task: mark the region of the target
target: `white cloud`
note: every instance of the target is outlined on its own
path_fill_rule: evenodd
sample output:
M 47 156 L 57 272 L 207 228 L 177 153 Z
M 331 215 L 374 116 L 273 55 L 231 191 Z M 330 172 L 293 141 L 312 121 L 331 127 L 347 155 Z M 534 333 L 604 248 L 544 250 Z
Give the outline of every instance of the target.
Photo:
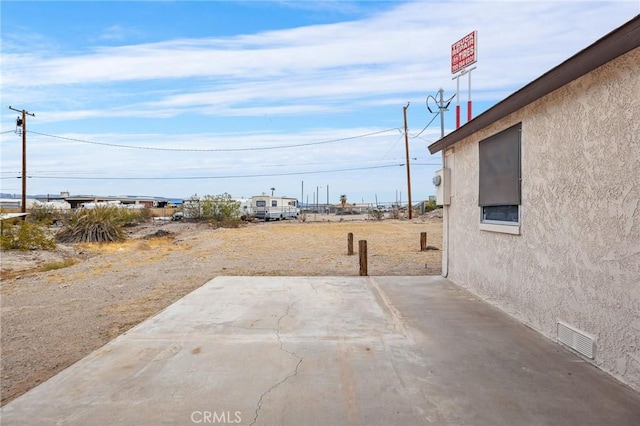
M 121 25 L 112 25 L 104 30 L 98 37 L 99 40 L 116 41 L 123 41 L 127 39 L 133 35 L 138 35 L 138 31 Z

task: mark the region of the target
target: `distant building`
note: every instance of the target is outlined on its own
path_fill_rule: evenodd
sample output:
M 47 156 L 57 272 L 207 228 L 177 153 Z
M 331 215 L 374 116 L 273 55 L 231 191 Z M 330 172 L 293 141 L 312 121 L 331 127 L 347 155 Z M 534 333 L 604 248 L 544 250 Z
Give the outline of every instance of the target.
M 85 195 L 66 196 L 65 201 L 69 203 L 73 209 L 79 208 L 83 206 L 83 204 L 114 203 L 120 203 L 126 205 L 137 205 L 144 207 L 154 208 L 155 207 L 159 208 L 166 207 L 170 203 L 168 199 L 156 197 L 121 196 L 107 196 Z

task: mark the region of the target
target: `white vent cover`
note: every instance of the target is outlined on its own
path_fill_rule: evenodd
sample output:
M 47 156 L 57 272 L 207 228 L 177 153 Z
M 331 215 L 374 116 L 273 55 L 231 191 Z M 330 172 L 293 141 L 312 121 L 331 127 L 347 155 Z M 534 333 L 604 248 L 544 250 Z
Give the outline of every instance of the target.
M 557 340 L 578 352 L 588 358 L 593 359 L 594 357 L 594 345 L 595 339 L 594 337 L 575 328 L 563 322 L 558 321 L 557 326 Z

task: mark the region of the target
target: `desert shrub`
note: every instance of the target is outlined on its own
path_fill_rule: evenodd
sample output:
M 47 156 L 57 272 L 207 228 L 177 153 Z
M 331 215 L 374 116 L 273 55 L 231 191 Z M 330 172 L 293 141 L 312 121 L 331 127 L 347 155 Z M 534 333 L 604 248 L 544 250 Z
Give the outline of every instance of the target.
M 184 202 L 183 209 L 185 218 L 197 221 L 205 221 L 213 224 L 217 226 L 228 227 L 236 227 L 240 225 L 242 212 L 241 213 L 240 202 L 234 200 L 230 194 L 226 193 L 214 196 L 208 195 L 200 198 L 195 195 Z
M 132 211 L 115 207 L 106 207 L 100 206 L 92 209 L 80 209 L 72 212 L 65 221 L 61 230 L 57 233 L 56 238 L 59 242 L 73 243 L 84 242 L 110 242 L 121 241 L 125 239 L 125 234 L 122 227 L 133 220 Z
M 142 222 L 148 221 L 152 216 L 151 209 L 145 206 L 141 209 L 132 209 L 120 207 L 116 209 L 119 210 L 118 216 L 124 225 L 133 225 Z
M 383 211 L 379 209 L 372 209 L 370 212 L 371 216 L 376 220 L 380 220 L 384 219 L 385 214 L 384 211 Z
M 401 217 L 401 213 L 400 209 L 396 208 L 393 208 L 390 213 L 390 218 L 394 219 L 398 219 Z
M 437 200 L 428 200 L 424 202 L 425 208 L 425 212 L 429 212 L 434 210 L 437 208 L 436 201 Z
M 60 213 L 53 208 L 49 206 L 36 204 L 32 206 L 29 210 L 29 214 L 27 217 L 27 221 L 34 222 L 49 225 L 53 223 L 57 219 L 60 217 Z
M 56 246 L 55 240 L 51 237 L 47 235 L 46 226 L 36 223 L 24 220 L 18 220 L 18 222 L 5 221 L 2 226 L 2 234 L 0 237 L 0 246 L 4 249 L 9 250 L 13 249 L 22 250 L 53 250 Z
M 183 205 L 182 210 L 183 210 L 184 218 L 189 220 L 198 221 L 202 220 L 202 210 L 200 200 L 200 198 L 195 194 L 189 198 L 183 201 Z
M 147 206 L 145 206 L 145 207 L 139 210 L 139 216 L 138 220 L 141 222 L 145 222 L 151 220 L 153 216 L 153 214 L 152 209 Z

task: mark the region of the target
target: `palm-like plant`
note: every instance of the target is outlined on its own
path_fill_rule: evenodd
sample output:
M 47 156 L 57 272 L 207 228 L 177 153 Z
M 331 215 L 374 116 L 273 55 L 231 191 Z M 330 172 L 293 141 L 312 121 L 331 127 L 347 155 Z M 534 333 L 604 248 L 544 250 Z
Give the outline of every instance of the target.
M 347 202 L 347 196 L 345 194 L 341 194 L 343 195 L 340 195 L 340 202 L 342 206 L 343 210 Z

